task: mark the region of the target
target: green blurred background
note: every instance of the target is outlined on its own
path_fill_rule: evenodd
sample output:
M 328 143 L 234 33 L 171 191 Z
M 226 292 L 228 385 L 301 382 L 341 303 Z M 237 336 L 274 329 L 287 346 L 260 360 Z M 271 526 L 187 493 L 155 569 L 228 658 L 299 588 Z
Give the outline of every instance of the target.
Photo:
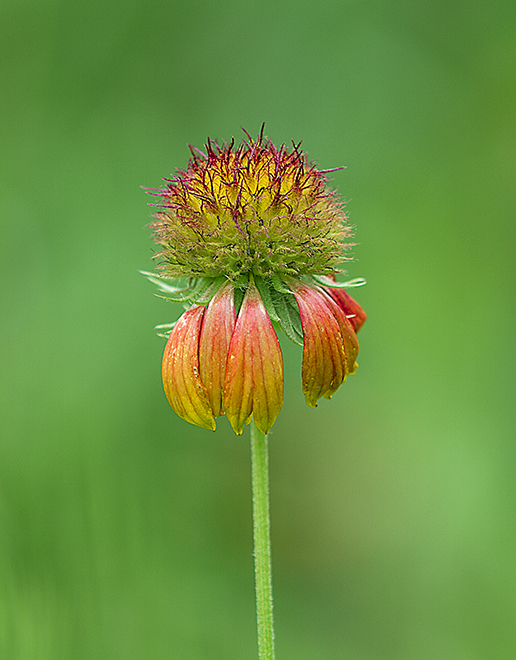
M 332 176 L 357 227 L 357 248 L 348 275 L 367 277 L 368 286 L 355 292 L 370 316 L 361 334 L 360 368 L 331 401 L 309 410 L 300 391 L 301 350 L 285 341 L 286 403 L 271 435 L 273 555 L 278 660 L 513 660 L 516 656 L 516 525 L 514 356 L 516 13 L 514 2 L 336 0 L 253 2 L 196 0 L 189 2 L 13 0 L 1 4 L 0 355 L 0 657 L 9 660 L 240 660 L 257 657 L 253 593 L 248 434 L 236 438 L 222 419 L 215 435 L 181 422 L 167 405 L 159 378 L 163 345 L 152 326 L 175 319 L 182 309 L 153 297 L 154 289 L 137 271 L 152 268 L 148 200 L 138 186 L 153 187 L 188 160 L 187 144 L 241 137 L 240 125 L 255 135 L 265 120 L 267 135 L 277 143 L 298 140 L 322 168 L 348 166 Z

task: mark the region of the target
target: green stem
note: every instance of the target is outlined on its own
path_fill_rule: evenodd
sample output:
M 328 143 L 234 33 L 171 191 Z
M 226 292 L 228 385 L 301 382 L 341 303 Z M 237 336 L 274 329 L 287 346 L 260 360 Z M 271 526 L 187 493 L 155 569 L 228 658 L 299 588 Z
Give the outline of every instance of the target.
M 251 441 L 253 523 L 255 584 L 258 636 L 259 660 L 274 660 L 273 598 L 272 593 L 271 551 L 270 532 L 269 499 L 268 454 L 268 437 L 259 431 L 253 420 L 250 427 Z

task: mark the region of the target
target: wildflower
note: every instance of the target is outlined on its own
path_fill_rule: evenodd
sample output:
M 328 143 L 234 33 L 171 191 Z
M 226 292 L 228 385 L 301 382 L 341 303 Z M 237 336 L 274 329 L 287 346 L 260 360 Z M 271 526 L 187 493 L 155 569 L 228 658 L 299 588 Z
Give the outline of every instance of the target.
M 221 146 L 208 139 L 205 153 L 191 147 L 192 156 L 186 170 L 165 181 L 165 187 L 148 191 L 162 199 L 153 224 L 155 241 L 160 245 L 160 275 L 146 274 L 158 285 L 167 299 L 185 304 L 187 309 L 170 331 L 163 359 L 163 384 L 170 405 L 182 419 L 208 429 L 215 429 L 215 418 L 225 413 L 237 435 L 252 418 L 261 432 L 268 433 L 283 405 L 283 364 L 276 329 L 281 328 L 292 341 L 303 346 L 302 385 L 307 404 L 314 407 L 320 397 L 330 398 L 357 367 L 358 344 L 356 335 L 367 317 L 361 307 L 343 288 L 364 283 L 361 279 L 342 284 L 335 281 L 342 263 L 346 261 L 352 233 L 341 203 L 328 187 L 326 174 L 332 170 L 317 170 L 297 145 L 276 148 L 262 133 L 256 141 L 250 138 L 235 149 L 234 140 Z

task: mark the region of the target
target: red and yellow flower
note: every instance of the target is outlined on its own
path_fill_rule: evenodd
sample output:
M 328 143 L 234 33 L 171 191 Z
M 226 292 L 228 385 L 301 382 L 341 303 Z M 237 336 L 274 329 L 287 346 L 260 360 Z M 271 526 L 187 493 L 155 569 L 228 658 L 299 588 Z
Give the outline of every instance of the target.
M 297 144 L 290 152 L 284 145 L 278 149 L 262 135 L 256 141 L 250 138 L 235 150 L 233 142 L 221 147 L 209 140 L 206 153 L 194 150 L 187 169 L 166 182 L 166 187 L 149 191 L 163 199 L 153 224 L 156 242 L 161 245 L 161 273 L 150 277 L 168 297 L 189 307 L 171 329 L 163 357 L 163 383 L 170 405 L 182 419 L 214 431 L 216 417 L 225 414 L 237 435 L 253 417 L 258 429 L 267 434 L 283 406 L 283 366 L 282 355 L 275 328 L 282 328 L 290 339 L 303 346 L 302 386 L 307 404 L 314 407 L 320 397 L 330 398 L 357 367 L 358 342 L 356 335 L 366 319 L 363 309 L 334 278 L 350 247 L 351 232 L 342 204 L 327 186 L 326 172 L 309 163 Z M 182 278 L 186 285 L 171 285 L 169 281 Z

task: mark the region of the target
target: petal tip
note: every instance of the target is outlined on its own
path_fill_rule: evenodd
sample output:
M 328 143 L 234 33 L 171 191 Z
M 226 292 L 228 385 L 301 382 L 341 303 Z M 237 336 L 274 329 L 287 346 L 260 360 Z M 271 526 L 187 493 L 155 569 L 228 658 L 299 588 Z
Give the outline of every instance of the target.
M 240 425 L 237 423 L 234 424 L 230 422 L 231 426 L 233 430 L 236 435 L 242 435 L 243 431 L 243 425 L 244 424 Z

